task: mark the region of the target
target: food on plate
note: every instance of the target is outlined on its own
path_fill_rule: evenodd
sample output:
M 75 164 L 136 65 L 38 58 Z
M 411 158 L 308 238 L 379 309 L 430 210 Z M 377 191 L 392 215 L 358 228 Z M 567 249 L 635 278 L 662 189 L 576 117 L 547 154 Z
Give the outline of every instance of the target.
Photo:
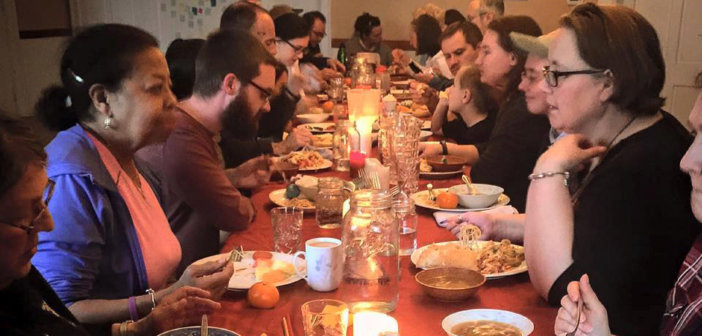
M 420 166 L 419 168 L 420 172 L 432 172 L 432 168 L 431 165 L 428 164 L 426 159 L 422 158 L 420 160 Z
M 284 280 L 296 274 L 294 266 L 290 263 L 282 260 L 272 259 L 256 259 L 254 263 L 254 272 L 256 280 L 272 283 L 276 283 Z
M 504 323 L 495 321 L 483 320 L 476 320 L 472 321 L 468 321 L 457 324 L 451 329 L 451 333 L 458 336 L 522 336 L 521 330 L 514 326 Z
M 284 202 L 286 207 L 312 208 L 316 206 L 315 205 L 313 201 L 305 198 L 300 197 L 296 197 L 298 198 L 289 199 Z
M 270 283 L 264 282 L 257 282 L 248 290 L 247 297 L 249 303 L 255 308 L 268 309 L 272 308 L 276 305 L 279 300 L 280 296 L 278 291 L 276 287 Z
M 265 251 L 255 251 L 252 256 L 252 259 L 255 260 L 263 259 L 265 260 L 269 260 L 273 258 L 273 254 L 271 252 Z
M 481 230 L 477 226 L 470 224 L 462 227 L 459 236 L 460 240 L 454 243 L 430 245 L 423 250 L 419 256 L 417 261 L 416 266 L 420 268 L 451 267 L 457 267 L 466 268 L 478 271 L 484 274 L 494 274 L 508 271 L 521 265 L 525 258 L 524 257 L 523 249 L 516 247 L 508 240 L 504 238 L 501 242 L 487 241 L 481 246 L 476 242 L 481 235 Z
M 465 245 L 461 244 L 445 244 L 441 245 L 435 244 L 425 248 L 419 256 L 416 266 L 420 268 L 453 267 L 465 268 L 478 271 L 478 265 L 477 261 L 479 253 Z
M 308 114 L 320 114 L 324 113 L 324 110 L 322 108 L 318 107 L 310 107 L 308 110 Z
M 457 208 L 458 204 L 458 198 L 455 194 L 448 192 L 441 192 L 437 197 L 437 204 L 440 208 L 449 209 L 453 209 Z
M 297 185 L 293 184 L 291 184 L 286 187 L 285 197 L 289 199 L 292 199 L 298 197 L 300 194 L 300 189 Z
M 333 143 L 333 135 L 329 133 L 315 135 L 313 135 L 312 145 L 316 147 L 331 147 Z
M 291 163 L 299 166 L 299 168 L 304 169 L 314 168 L 324 166 L 325 162 L 324 158 L 318 152 L 314 151 L 301 151 L 297 152 L 293 152 L 288 156 L 287 161 Z
M 511 244 L 509 240 L 504 239 L 500 242 L 490 241 L 485 245 L 483 247 L 478 258 L 478 267 L 482 274 L 491 274 L 504 272 L 519 266 L 524 261 L 525 257 L 523 251 L 518 251 Z
M 332 112 L 334 108 L 334 103 L 331 101 L 327 101 L 321 105 L 324 113 L 332 113 Z
M 409 100 L 399 103 L 396 108 L 399 112 L 406 113 L 410 113 L 414 116 L 419 118 L 426 117 L 430 116 L 431 114 L 427 106 L 422 104 L 415 103 Z
M 336 127 L 333 123 L 331 123 L 325 126 L 315 125 L 311 125 L 307 124 L 306 126 L 310 131 L 315 132 L 331 132 L 335 131 Z

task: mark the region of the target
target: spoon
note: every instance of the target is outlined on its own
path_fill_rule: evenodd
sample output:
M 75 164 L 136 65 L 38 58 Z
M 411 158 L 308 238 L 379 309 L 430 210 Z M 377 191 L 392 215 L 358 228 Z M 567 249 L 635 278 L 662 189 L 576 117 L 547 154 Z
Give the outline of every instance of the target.
M 576 319 L 576 325 L 573 331 L 569 333 L 566 334 L 566 336 L 575 336 L 576 333 L 579 327 L 580 320 L 581 314 L 583 308 L 583 304 L 582 293 L 581 296 L 579 300 L 578 301 L 577 310 L 578 308 Z
M 436 197 L 433 191 L 433 185 L 430 183 L 428 183 L 427 186 L 426 186 L 429 193 L 429 199 L 432 201 L 436 201 Z
M 468 194 L 474 194 L 473 189 L 473 187 L 469 178 L 464 174 L 462 176 L 462 181 L 466 184 L 467 188 Z

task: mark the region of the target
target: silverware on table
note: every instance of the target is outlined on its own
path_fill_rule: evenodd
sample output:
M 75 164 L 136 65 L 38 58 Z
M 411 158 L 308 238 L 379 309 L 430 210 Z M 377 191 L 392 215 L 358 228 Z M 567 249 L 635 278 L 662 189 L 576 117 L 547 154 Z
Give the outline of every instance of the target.
M 474 190 L 471 182 L 469 177 L 467 175 L 463 174 L 462 176 L 462 180 L 466 185 L 468 194 L 474 194 Z
M 429 196 L 430 201 L 434 202 L 435 200 L 436 202 L 436 196 L 434 193 L 433 189 L 433 185 L 430 183 L 428 183 L 427 186 L 427 188 Z
M 582 309 L 583 309 L 583 301 L 582 294 L 580 294 L 580 299 L 579 297 L 578 303 L 577 310 L 578 308 L 576 319 L 576 325 L 573 331 L 570 332 L 565 335 L 568 336 L 575 336 L 576 333 L 579 327 Z
M 206 314 L 204 314 L 202 315 L 201 324 L 201 331 L 200 335 L 203 336 L 208 336 L 208 319 Z

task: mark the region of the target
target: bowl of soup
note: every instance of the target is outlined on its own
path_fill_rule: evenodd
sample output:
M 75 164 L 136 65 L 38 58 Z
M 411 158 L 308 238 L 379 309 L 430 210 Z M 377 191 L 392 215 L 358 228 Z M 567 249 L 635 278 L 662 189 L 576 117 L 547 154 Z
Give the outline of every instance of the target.
M 432 171 L 437 172 L 451 172 L 461 170 L 468 161 L 464 158 L 459 156 L 453 155 L 434 155 L 426 157 L 427 164 L 432 167 Z
M 503 310 L 489 309 L 474 309 L 456 312 L 444 318 L 442 322 L 442 327 L 448 336 L 526 336 L 531 334 L 534 329 L 533 323 L 527 318 L 522 315 Z
M 503 193 L 504 189 L 498 186 L 487 184 L 472 183 L 470 190 L 469 190 L 466 184 L 461 184 L 450 187 L 448 191 L 457 195 L 459 204 L 463 207 L 470 209 L 486 208 L 494 204 L 498 200 L 499 196 Z
M 424 270 L 419 272 L 415 275 L 415 279 L 426 294 L 438 300 L 451 302 L 462 301 L 472 296 L 477 292 L 478 288 L 484 284 L 486 280 L 485 276 L 478 272 L 469 269 L 448 267 L 443 267 Z

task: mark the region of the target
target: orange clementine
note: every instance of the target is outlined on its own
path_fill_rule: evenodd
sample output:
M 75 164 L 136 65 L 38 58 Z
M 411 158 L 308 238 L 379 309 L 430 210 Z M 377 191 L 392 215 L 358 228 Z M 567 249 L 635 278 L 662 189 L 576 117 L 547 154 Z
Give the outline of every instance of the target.
M 457 208 L 458 202 L 458 198 L 455 194 L 447 192 L 441 192 L 437 197 L 437 204 L 440 208 L 449 209 L 453 209 Z
M 327 101 L 322 104 L 322 108 L 325 114 L 326 113 L 332 113 L 332 112 L 334 108 L 334 103 L 331 101 Z
M 278 291 L 276 287 L 270 283 L 264 282 L 257 282 L 248 290 L 247 297 L 248 300 L 251 305 L 256 308 L 268 309 L 272 308 L 276 305 L 279 300 L 280 296 Z
M 267 260 L 272 259 L 272 253 L 267 251 L 257 251 L 253 253 L 252 259 L 256 260 L 265 259 Z

